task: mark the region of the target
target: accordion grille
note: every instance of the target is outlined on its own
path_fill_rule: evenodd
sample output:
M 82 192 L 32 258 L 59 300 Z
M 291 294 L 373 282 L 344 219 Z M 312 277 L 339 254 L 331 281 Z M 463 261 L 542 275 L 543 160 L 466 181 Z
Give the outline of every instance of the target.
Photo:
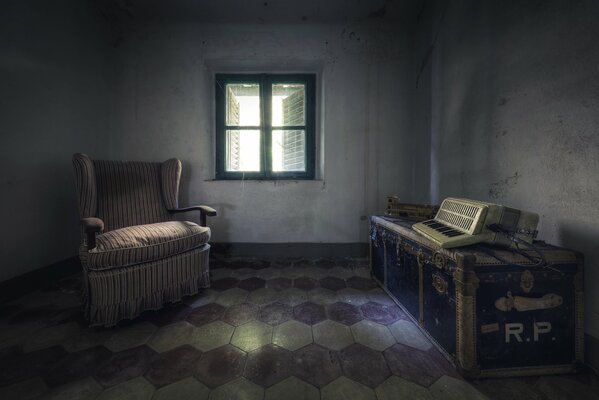
M 443 203 L 435 218 L 436 221 L 441 222 L 465 233 L 474 234 L 479 217 L 480 218 L 485 206 L 446 199 Z

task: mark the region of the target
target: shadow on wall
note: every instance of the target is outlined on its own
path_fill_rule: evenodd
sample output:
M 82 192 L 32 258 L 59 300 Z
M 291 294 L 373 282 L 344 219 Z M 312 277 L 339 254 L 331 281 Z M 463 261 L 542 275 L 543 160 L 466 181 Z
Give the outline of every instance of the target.
M 599 248 L 596 243 L 599 243 L 599 227 L 593 226 L 578 226 L 570 222 L 560 222 L 558 230 L 560 244 L 565 247 L 573 249 L 584 254 L 585 282 L 585 294 L 586 302 L 585 312 L 586 332 L 598 337 L 599 333 L 599 311 L 597 293 L 594 289 L 594 285 L 599 279 Z
M 595 264 L 592 260 L 597 260 L 599 263 L 599 248 L 597 245 L 599 242 L 599 227 L 590 228 L 587 226 L 579 226 L 569 221 L 560 221 L 558 226 L 559 240 L 562 246 L 582 252 L 585 256 L 585 265 L 590 268 Z
M 487 198 L 488 179 L 482 178 L 494 175 L 490 169 L 495 145 L 491 139 L 497 129 L 494 123 L 499 89 L 493 75 L 497 64 L 501 62 L 493 46 L 489 46 L 488 37 L 472 38 L 470 34 L 472 28 L 455 22 L 457 11 L 463 12 L 483 30 L 490 22 L 492 15 L 487 8 L 480 6 L 476 3 L 464 10 L 448 5 L 444 12 L 448 14 L 447 18 L 441 17 L 439 31 L 441 35 L 433 51 L 432 60 L 432 94 L 433 98 L 431 106 L 432 143 L 431 160 L 432 173 L 431 184 L 431 195 L 433 202 L 439 202 L 450 192 L 460 193 L 460 197 L 471 197 L 483 200 Z M 472 58 L 471 53 L 477 54 Z
M 229 237 L 229 233 L 231 228 L 231 222 L 227 217 L 228 211 L 237 209 L 236 205 L 229 203 L 220 203 L 207 200 L 211 197 L 204 193 L 200 193 L 199 198 L 192 198 L 192 189 L 194 168 L 190 163 L 182 161 L 182 171 L 179 192 L 179 207 L 185 207 L 197 205 L 207 205 L 216 209 L 218 215 L 216 219 L 212 218 L 208 218 L 207 225 L 213 228 L 217 228 L 219 233 L 219 237 L 224 238 Z M 179 214 L 176 218 L 195 222 L 199 224 L 200 218 L 199 212 L 187 212 L 189 213 Z M 214 241 L 214 230 L 212 233 L 213 237 L 211 240 Z

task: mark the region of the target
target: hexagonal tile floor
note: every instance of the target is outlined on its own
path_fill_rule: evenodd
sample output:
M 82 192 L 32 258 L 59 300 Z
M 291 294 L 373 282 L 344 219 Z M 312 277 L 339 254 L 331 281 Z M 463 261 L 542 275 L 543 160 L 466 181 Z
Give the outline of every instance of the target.
M 164 399 L 179 398 L 212 399 L 386 399 L 406 398 L 423 399 L 545 399 L 599 399 L 599 379 L 591 372 L 574 376 L 498 379 L 466 382 L 393 301 L 370 279 L 366 259 L 229 259 L 213 258 L 212 287 L 160 310 L 147 312 L 133 321 L 125 321 L 111 329 L 88 328 L 76 306 L 80 276 L 73 276 L 51 284 L 49 289 L 29 294 L 0 306 L 0 398 L 87 399 Z

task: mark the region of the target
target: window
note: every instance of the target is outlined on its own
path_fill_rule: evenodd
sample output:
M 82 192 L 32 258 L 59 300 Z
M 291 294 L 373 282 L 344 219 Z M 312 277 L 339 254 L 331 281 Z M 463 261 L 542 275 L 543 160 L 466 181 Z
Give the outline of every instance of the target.
M 274 74 L 216 74 L 216 179 L 314 179 L 315 129 L 315 74 L 282 75 Z

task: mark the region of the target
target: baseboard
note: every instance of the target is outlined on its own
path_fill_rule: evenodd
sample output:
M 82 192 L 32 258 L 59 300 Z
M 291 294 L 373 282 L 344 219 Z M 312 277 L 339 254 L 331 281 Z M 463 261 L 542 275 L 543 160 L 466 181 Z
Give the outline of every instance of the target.
M 368 254 L 368 243 L 211 243 L 212 248 L 211 251 L 215 254 L 231 257 L 255 257 L 278 258 L 290 258 L 301 257 L 305 258 L 352 257 L 366 257 Z
M 76 256 L 55 263 L 2 282 L 0 282 L 0 303 L 2 303 L 17 298 L 23 295 L 46 287 L 51 283 L 62 278 L 81 271 L 81 265 L 78 257 Z
M 595 337 L 585 333 L 585 363 L 596 372 L 599 373 L 599 338 L 595 338 Z

